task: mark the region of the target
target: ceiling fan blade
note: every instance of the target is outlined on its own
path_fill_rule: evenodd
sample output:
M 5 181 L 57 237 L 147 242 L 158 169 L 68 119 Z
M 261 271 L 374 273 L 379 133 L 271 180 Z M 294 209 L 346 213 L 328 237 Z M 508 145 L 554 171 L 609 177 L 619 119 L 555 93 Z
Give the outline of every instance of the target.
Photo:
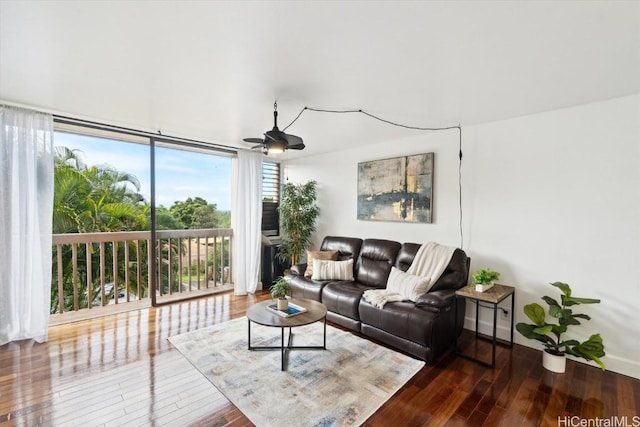
M 244 142 L 253 143 L 261 144 L 265 141 L 263 139 L 259 138 L 244 138 L 243 140 Z
M 283 135 L 287 141 L 288 147 L 288 148 L 295 149 L 300 149 L 304 148 L 303 139 L 295 135 L 285 134 L 283 132 Z M 302 146 L 302 148 L 293 148 L 297 146 Z
M 287 142 L 284 133 L 278 130 L 271 130 L 269 131 L 268 131 L 264 134 L 266 138 L 272 141 L 277 142 Z
M 297 150 L 303 150 L 305 147 L 306 146 L 302 143 L 300 143 L 300 144 L 292 146 L 288 146 L 288 149 Z
M 261 149 L 265 146 L 261 144 L 257 145 L 253 145 L 255 146 L 251 147 L 252 150 L 258 149 Z

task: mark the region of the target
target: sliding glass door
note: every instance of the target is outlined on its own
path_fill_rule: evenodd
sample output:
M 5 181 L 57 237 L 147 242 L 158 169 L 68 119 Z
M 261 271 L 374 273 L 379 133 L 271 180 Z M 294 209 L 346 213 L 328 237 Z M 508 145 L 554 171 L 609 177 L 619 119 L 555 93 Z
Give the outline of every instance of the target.
M 231 161 L 234 152 L 217 149 L 201 142 L 157 137 L 132 130 L 115 129 L 99 124 L 57 118 L 54 142 L 56 147 L 54 204 L 51 314 L 104 307 L 110 305 L 146 302 L 155 304 L 225 289 L 231 286 L 230 255 L 233 233 L 230 227 Z
M 231 157 L 215 154 L 210 151 L 175 145 L 160 141 L 154 141 L 155 227 L 157 258 L 157 301 L 176 299 L 165 297 L 179 295 L 194 296 L 214 290 L 226 290 L 232 288 L 230 270 L 230 252 L 233 233 L 231 229 Z

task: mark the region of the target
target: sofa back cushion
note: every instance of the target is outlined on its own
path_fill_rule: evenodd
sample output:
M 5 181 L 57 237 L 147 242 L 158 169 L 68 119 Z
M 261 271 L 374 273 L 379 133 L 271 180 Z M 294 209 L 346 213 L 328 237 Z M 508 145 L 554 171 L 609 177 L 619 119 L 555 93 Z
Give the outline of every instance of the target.
M 362 244 L 362 239 L 357 238 L 334 236 L 326 236 L 323 240 L 320 249 L 322 251 L 338 251 L 338 255 L 337 260 L 343 261 L 349 259 L 354 259 L 354 262 L 358 258 Z
M 400 270 L 406 272 L 412 263 L 414 258 L 421 245 L 414 243 L 403 243 L 400 249 L 394 266 Z
M 450 262 L 441 276 L 429 290 L 434 291 L 445 289 L 459 289 L 467 284 L 469 271 L 469 259 L 463 250 L 457 248 L 453 254 Z M 414 243 L 403 243 L 396 260 L 395 267 L 403 271 L 407 270 L 411 264 L 417 252 L 421 245 Z
M 394 241 L 378 239 L 364 239 L 356 265 L 355 280 L 363 285 L 378 288 L 385 288 L 391 268 L 395 263 L 401 244 Z
M 467 285 L 468 280 L 470 259 L 463 250 L 457 248 L 453 254 L 449 264 L 440 278 L 429 291 L 435 291 L 443 289 L 458 289 Z

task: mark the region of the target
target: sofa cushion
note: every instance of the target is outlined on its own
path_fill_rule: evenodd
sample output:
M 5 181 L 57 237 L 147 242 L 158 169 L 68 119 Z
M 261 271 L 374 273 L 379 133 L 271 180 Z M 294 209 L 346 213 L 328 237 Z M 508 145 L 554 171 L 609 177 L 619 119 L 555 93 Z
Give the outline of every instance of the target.
M 470 259 L 463 250 L 457 248 L 453 254 L 450 262 L 444 272 L 436 282 L 430 289 L 430 292 L 447 289 L 453 289 L 455 290 L 460 288 L 466 286 L 468 280 Z
M 322 260 L 331 260 L 336 261 L 338 258 L 338 250 L 326 251 L 311 251 L 307 250 L 307 267 L 305 271 L 304 276 L 310 278 L 313 274 L 313 260 L 317 259 Z
M 328 311 L 356 320 L 359 320 L 358 306 L 361 298 L 364 291 L 371 288 L 352 281 L 338 281 L 329 283 L 322 289 L 322 303 L 326 306 Z
M 441 314 L 417 307 L 413 302 L 394 302 L 386 304 L 384 309 L 378 309 L 362 299 L 359 304 L 359 316 L 362 323 L 372 326 L 393 335 L 419 344 L 425 346 L 430 346 L 432 332 L 433 322 Z
M 323 241 L 320 247 L 321 252 L 322 251 L 338 250 L 338 260 L 354 259 L 354 260 L 358 258 L 362 244 L 362 239 L 349 237 L 330 236 L 326 236 Z
M 325 281 L 314 281 L 301 275 L 290 274 L 284 277 L 289 281 L 291 288 L 291 293 L 293 298 L 305 298 L 320 302 L 321 300 L 322 288 L 329 282 Z
M 387 283 L 387 290 L 401 294 L 404 298 L 415 302 L 423 294 L 428 291 L 430 284 L 429 280 L 425 277 L 409 274 L 402 271 L 392 266 Z
M 422 295 L 414 302 L 417 307 L 421 307 L 429 309 L 439 310 L 453 305 L 455 297 L 455 291 L 451 289 L 443 289 L 445 290 L 431 291 Z
M 351 259 L 343 261 L 337 261 L 314 259 L 314 264 L 312 280 L 317 281 L 353 281 L 353 260 Z
M 390 271 L 395 262 L 396 257 L 401 247 L 400 243 L 393 241 L 377 239 L 365 239 L 362 245 L 356 267 L 355 280 L 361 284 L 368 287 L 385 288 Z
M 415 256 L 421 245 L 414 243 L 403 243 L 398 253 L 394 267 L 406 272 L 412 263 Z

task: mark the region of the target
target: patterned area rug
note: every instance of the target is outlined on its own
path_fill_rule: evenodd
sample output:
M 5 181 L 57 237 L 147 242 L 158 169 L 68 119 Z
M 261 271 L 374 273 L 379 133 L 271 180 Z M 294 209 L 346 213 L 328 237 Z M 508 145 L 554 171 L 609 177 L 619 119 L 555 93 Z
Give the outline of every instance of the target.
M 362 423 L 423 367 L 425 363 L 327 325 L 327 350 L 294 350 L 289 353 L 288 371 L 281 371 L 281 351 L 249 351 L 247 340 L 247 319 L 245 317 L 169 338 L 170 342 L 245 415 L 259 427 L 288 425 L 305 426 L 354 426 Z M 293 345 L 322 345 L 322 323 L 293 328 Z M 252 345 L 272 346 L 280 344 L 280 329 L 251 324 Z

